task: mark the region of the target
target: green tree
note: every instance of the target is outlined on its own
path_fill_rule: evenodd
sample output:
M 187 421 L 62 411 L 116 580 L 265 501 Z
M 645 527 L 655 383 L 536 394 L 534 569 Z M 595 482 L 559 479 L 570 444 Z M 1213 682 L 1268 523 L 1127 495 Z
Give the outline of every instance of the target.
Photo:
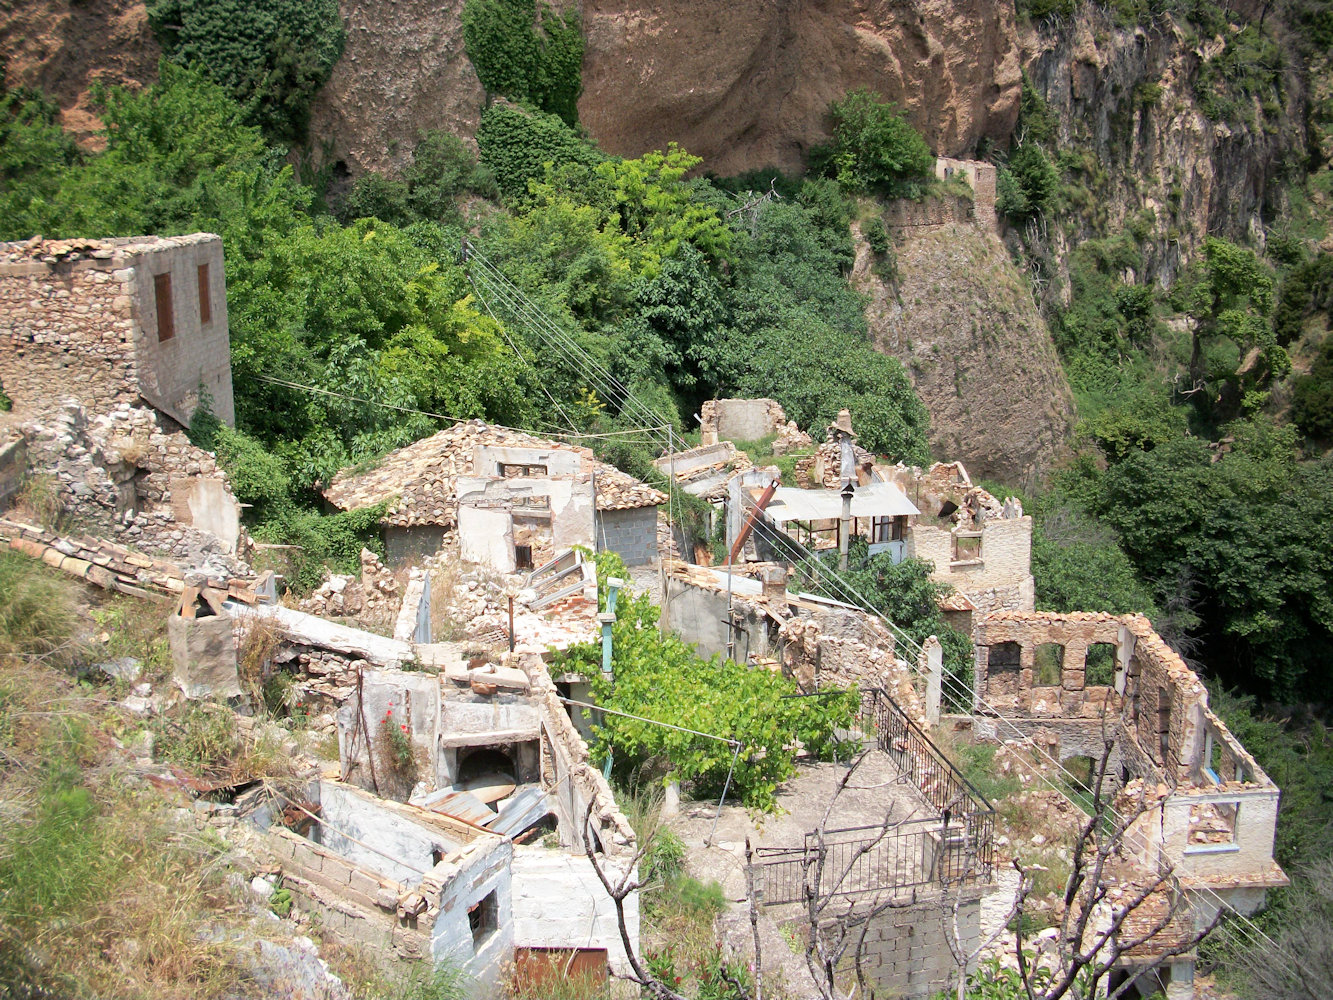
M 67 169 L 77 162 L 79 152 L 72 139 L 59 127 L 59 107 L 39 93 L 23 88 L 0 93 L 0 238 L 9 239 L 23 238 L 48 229 L 47 205 L 59 190 Z
M 167 58 L 182 66 L 194 66 L 223 87 L 246 111 L 247 118 L 276 141 L 299 144 L 306 139 L 311 101 L 342 54 L 345 35 L 336 0 L 272 0 L 263 4 L 236 0 L 156 0 L 148 5 L 149 22 Z
M 498 104 L 483 111 L 476 137 L 481 160 L 492 173 L 502 195 L 509 201 L 525 196 L 530 181 L 545 177 L 547 166 L 559 167 L 566 164 L 592 165 L 603 158 L 596 148 L 582 139 L 577 132 L 556 115 Z
M 1011 151 L 1007 165 L 997 170 L 997 208 L 1014 223 L 1021 224 L 1028 219 L 1042 215 L 1048 210 L 1060 185 L 1059 174 L 1044 148 L 1035 142 L 1028 141 L 1020 144 Z
M 933 175 L 934 156 L 921 135 L 906 119 L 898 108 L 867 89 L 857 89 L 830 105 L 833 138 L 830 145 L 811 152 L 812 164 L 834 177 L 849 191 L 876 191 L 891 195 L 912 194 Z

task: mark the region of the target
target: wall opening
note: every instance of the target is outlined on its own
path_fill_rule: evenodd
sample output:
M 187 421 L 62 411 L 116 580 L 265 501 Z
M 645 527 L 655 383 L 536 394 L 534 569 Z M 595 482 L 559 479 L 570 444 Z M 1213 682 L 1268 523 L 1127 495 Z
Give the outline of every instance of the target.
M 1003 695 L 1015 695 L 1017 692 L 1021 659 L 1021 646 L 1015 642 L 1005 642 L 989 646 L 987 662 L 987 693 L 992 696 Z
M 169 273 L 154 275 L 154 287 L 157 322 L 157 336 L 159 342 L 164 342 L 174 337 L 174 316 L 172 300 L 171 277 Z
M 982 538 L 980 534 L 967 534 L 955 533 L 953 537 L 953 561 L 957 562 L 968 561 L 979 561 L 982 557 Z
M 514 548 L 515 554 L 515 565 L 516 569 L 533 569 L 532 545 L 522 545 L 516 544 Z
M 1194 803 L 1190 806 L 1188 849 L 1196 850 L 1233 845 L 1237 842 L 1238 819 L 1240 805 L 1239 801 Z
M 197 277 L 200 318 L 201 323 L 209 323 L 212 319 L 211 292 L 209 281 L 209 263 L 197 265 Z
M 1037 686 L 1056 686 L 1061 685 L 1065 647 L 1057 643 L 1044 643 L 1037 646 L 1034 655 L 1034 672 L 1033 683 Z
M 1114 684 L 1116 665 L 1116 646 L 1111 643 L 1095 643 L 1088 646 L 1085 661 L 1085 686 L 1110 686 Z
M 498 907 L 497 890 L 493 891 L 468 909 L 469 926 L 472 934 L 474 953 L 480 950 L 498 929 Z
M 1171 692 L 1166 688 L 1162 687 L 1158 689 L 1158 716 L 1157 723 L 1160 758 L 1163 764 L 1167 763 L 1170 747 L 1171 709 Z
M 548 465 L 542 464 L 497 463 L 499 477 L 506 478 L 544 477 L 548 476 Z

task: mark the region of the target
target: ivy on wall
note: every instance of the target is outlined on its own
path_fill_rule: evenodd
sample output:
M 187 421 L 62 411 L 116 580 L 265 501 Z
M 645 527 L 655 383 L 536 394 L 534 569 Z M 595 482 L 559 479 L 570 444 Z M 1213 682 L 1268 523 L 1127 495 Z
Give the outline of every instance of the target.
M 584 44 L 579 17 L 576 8 L 560 15 L 544 2 L 539 7 L 536 0 L 467 0 L 462 15 L 465 50 L 487 92 L 557 115 L 571 126 L 577 122 L 577 102 L 582 90 L 581 73 Z

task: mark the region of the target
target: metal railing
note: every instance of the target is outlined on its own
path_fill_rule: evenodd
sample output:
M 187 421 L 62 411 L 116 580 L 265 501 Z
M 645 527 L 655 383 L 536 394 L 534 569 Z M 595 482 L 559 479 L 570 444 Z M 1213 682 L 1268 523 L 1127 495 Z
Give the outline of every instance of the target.
M 981 812 L 994 813 L 994 807 L 903 711 L 884 690 L 878 688 L 862 689 L 861 718 L 864 732 L 873 736 L 879 748 L 898 764 L 907 780 L 913 783 L 938 815 Z
M 990 880 L 994 867 L 994 807 L 882 689 L 862 689 L 861 732 L 898 765 L 904 779 L 914 784 L 935 815 L 902 823 L 808 832 L 801 847 L 759 847 L 754 870 L 756 887 L 765 906 L 806 901 L 812 897 L 850 896 L 887 892 L 897 893 L 927 886 L 945 887 Z

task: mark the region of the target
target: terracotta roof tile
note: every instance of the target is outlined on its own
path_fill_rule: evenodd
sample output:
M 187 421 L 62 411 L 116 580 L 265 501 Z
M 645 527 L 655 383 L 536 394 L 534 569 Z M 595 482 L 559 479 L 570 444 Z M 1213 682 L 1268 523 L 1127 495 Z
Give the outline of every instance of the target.
M 580 457 L 580 480 L 589 481 L 596 472 L 597 510 L 608 511 L 658 506 L 667 502 L 667 495 L 596 459 L 590 449 L 544 440 L 533 435 L 475 420 L 455 425 L 393 452 L 368 469 L 351 468 L 340 472 L 323 494 L 336 507 L 346 510 L 364 508 L 388 499 L 392 502 L 382 523 L 403 527 L 430 525 L 452 526 L 455 522 L 456 479 L 480 475 L 474 464 L 478 446 L 534 448 L 572 452 Z

